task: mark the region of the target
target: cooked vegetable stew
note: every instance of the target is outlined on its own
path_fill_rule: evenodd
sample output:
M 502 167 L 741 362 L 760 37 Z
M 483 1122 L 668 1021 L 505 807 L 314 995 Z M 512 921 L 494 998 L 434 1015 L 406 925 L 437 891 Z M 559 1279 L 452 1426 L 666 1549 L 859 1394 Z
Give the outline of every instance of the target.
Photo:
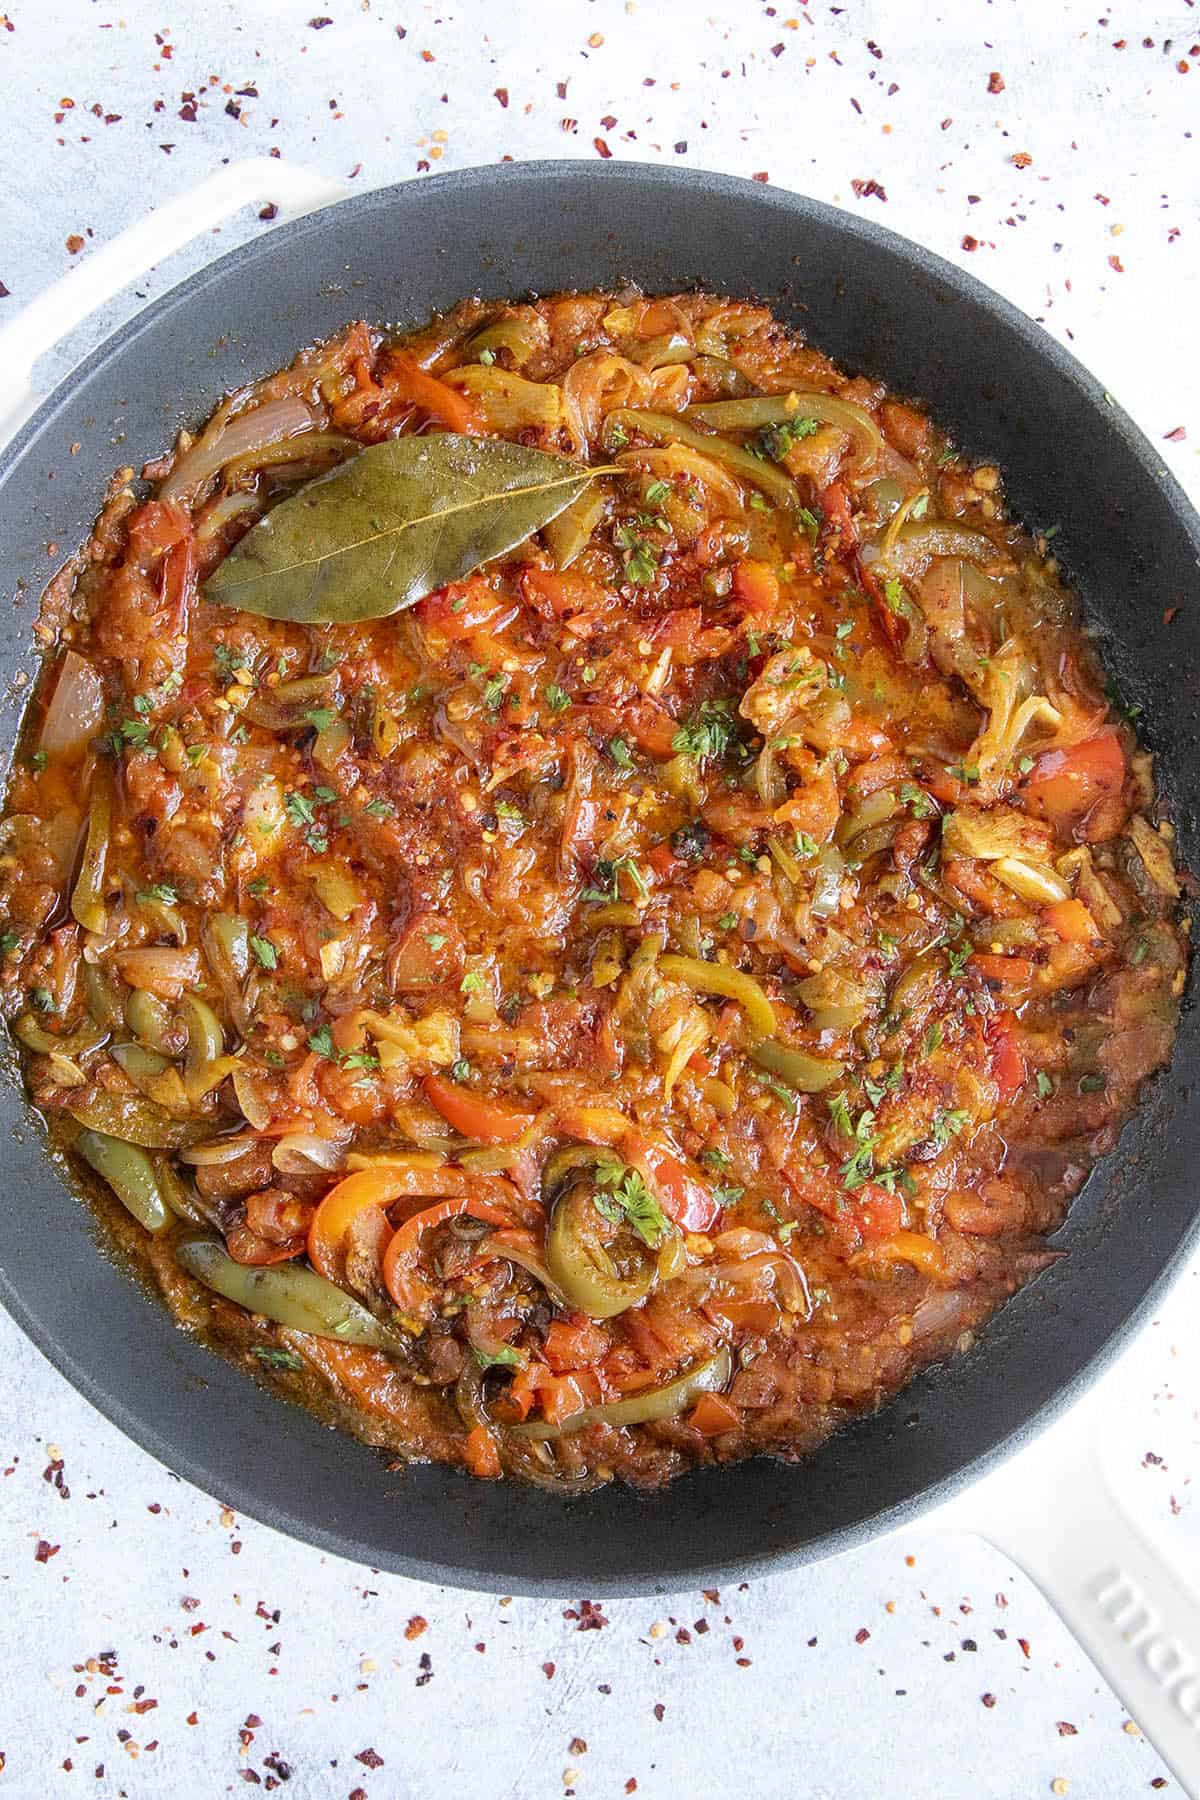
M 1050 552 L 1007 519 L 998 469 L 963 457 L 920 409 L 842 372 L 761 308 L 711 297 L 623 294 L 464 306 L 399 342 L 359 324 L 223 403 L 201 433 L 143 472 L 119 471 L 90 543 L 48 590 L 39 627 L 47 656 L 0 822 L 1 993 L 34 1102 L 107 1204 L 179 1319 L 300 1400 L 389 1451 L 576 1492 L 614 1477 L 653 1488 L 693 1464 L 766 1451 L 794 1458 L 955 1348 L 1058 1253 L 1046 1240 L 1172 1046 L 1186 962 L 1170 824 L 1157 822 L 1151 763 L 1105 681 Z

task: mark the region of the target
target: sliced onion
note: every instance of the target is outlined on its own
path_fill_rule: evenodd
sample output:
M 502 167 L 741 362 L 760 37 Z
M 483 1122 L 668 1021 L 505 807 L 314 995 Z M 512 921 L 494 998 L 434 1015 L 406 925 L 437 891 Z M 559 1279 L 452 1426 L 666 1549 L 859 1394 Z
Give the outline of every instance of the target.
M 280 1138 L 272 1152 L 272 1165 L 283 1174 L 308 1174 L 314 1170 L 333 1171 L 343 1167 L 349 1137 L 327 1138 L 311 1133 L 295 1132 Z
M 258 1144 L 259 1140 L 253 1131 L 242 1131 L 235 1134 L 194 1144 L 178 1152 L 181 1160 L 195 1166 L 222 1166 L 238 1159 L 246 1154 Z
M 102 725 L 105 703 L 102 679 L 93 664 L 69 648 L 62 657 L 52 697 L 46 711 L 38 741 L 39 749 L 48 756 L 77 756 Z
M 192 503 L 205 483 L 228 463 L 264 449 L 298 433 L 315 429 L 318 421 L 310 408 L 299 398 L 289 397 L 263 403 L 231 419 L 218 414 L 197 440 L 178 460 L 159 490 L 158 499 L 186 504 Z

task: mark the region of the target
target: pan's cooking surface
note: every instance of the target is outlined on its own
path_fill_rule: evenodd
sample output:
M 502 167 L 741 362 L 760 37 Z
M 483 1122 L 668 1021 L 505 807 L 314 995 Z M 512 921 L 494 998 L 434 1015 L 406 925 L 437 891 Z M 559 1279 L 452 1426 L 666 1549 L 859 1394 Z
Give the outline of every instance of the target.
M 4 548 L 0 592 L 39 568 L 39 543 L 83 538 L 103 480 L 121 453 L 135 466 L 168 443 L 181 416 L 194 424 L 221 390 L 269 369 L 352 313 L 408 322 L 472 289 L 494 294 L 636 280 L 649 289 L 700 281 L 796 309 L 808 335 L 845 361 L 924 398 L 966 446 L 1005 465 L 1017 509 L 1029 494 L 1060 524 L 1065 557 L 1108 641 L 1126 697 L 1141 701 L 1189 853 L 1196 698 L 1164 673 L 1194 661 L 1187 610 L 1169 632 L 1144 628 L 1182 600 L 1196 561 L 1179 498 L 1158 481 L 1148 449 L 1107 420 L 1098 393 L 1034 332 L 946 269 L 819 208 L 741 184 L 626 169 L 600 173 L 575 168 L 488 173 L 365 197 L 241 252 L 153 311 L 115 348 L 97 354 L 6 460 L 6 516 L 21 522 Z M 5 1148 L 14 1189 L 36 1188 L 41 1202 L 36 1232 L 9 1213 L 0 1223 L 0 1247 L 11 1308 L 74 1381 L 163 1460 L 258 1515 L 363 1560 L 483 1585 L 560 1590 L 570 1577 L 626 1590 L 832 1549 L 1002 1441 L 1088 1363 L 1141 1299 L 1191 1225 L 1185 1147 L 1192 1103 L 1182 1080 L 1195 1049 L 1188 1017 L 1176 1061 L 1114 1158 L 1076 1204 L 1067 1236 L 1073 1254 L 1007 1312 L 982 1353 L 910 1391 L 898 1408 L 858 1425 L 798 1471 L 765 1464 L 690 1479 L 649 1503 L 606 1491 L 563 1511 L 536 1494 L 479 1490 L 434 1469 L 384 1476 L 374 1458 L 276 1403 L 188 1342 L 90 1246 L 90 1219 L 53 1178 L 30 1127 Z M 406 273 L 403 246 L 454 211 L 454 242 L 478 248 Z M 47 1230 L 77 1276 L 72 1309 L 63 1316 L 55 1271 L 41 1267 Z M 7 668 L 14 669 L 25 650 L 32 599 L 5 619 Z M 258 1468 L 254 1447 L 272 1438 L 271 1467 Z M 288 282 L 303 267 L 303 292 Z

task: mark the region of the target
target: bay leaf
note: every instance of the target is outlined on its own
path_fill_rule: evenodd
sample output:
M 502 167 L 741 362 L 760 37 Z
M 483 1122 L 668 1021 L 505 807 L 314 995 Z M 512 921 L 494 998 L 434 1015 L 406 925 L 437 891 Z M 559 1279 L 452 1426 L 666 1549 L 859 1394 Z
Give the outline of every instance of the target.
M 278 503 L 234 548 L 204 585 L 208 598 L 260 616 L 311 624 L 348 623 L 391 615 L 514 548 L 569 505 L 601 469 L 584 469 L 564 458 L 504 440 L 440 433 L 396 439 L 368 448 Z

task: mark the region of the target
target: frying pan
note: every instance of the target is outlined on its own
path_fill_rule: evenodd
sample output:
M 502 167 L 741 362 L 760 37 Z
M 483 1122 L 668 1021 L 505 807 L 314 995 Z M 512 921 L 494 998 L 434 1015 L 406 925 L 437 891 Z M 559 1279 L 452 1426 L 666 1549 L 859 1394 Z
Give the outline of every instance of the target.
M 297 348 L 357 317 L 408 325 L 463 296 L 607 287 L 629 278 L 654 292 L 696 285 L 766 300 L 839 361 L 926 400 L 964 448 L 1003 465 L 1016 511 L 1034 526 L 1060 525 L 1058 545 L 1127 703 L 1138 701 L 1187 864 L 1197 864 L 1199 607 L 1195 604 L 1200 522 L 1149 446 L 1096 381 L 1030 321 L 969 277 L 898 237 L 807 199 L 721 176 L 627 165 L 531 164 L 455 173 L 327 204 L 337 190 L 275 160 L 232 166 L 92 257 L 0 340 L 0 416 L 16 434 L 0 458 L 0 669 L 12 697 L 0 734 L 10 752 L 33 661 L 31 623 L 57 547 L 83 541 L 112 468 L 162 452 L 181 425 L 201 422 L 221 393 L 287 363 Z M 96 1223 L 54 1166 L 11 1072 L 0 1084 L 0 1298 L 69 1382 L 131 1437 L 187 1479 L 272 1526 L 351 1559 L 434 1582 L 519 1593 L 644 1593 L 731 1581 L 831 1555 L 925 1515 L 992 1536 L 1041 1580 L 1177 1771 L 1200 1783 L 1200 1602 L 1125 1520 L 1095 1460 L 1104 1396 L 1067 1411 L 1147 1313 L 1196 1237 L 1193 1179 L 1200 1137 L 1198 1012 L 1186 1005 L 1173 1064 L 1073 1205 L 1060 1241 L 1071 1252 L 1008 1305 L 974 1349 L 843 1431 L 799 1467 L 766 1460 L 694 1473 L 649 1498 L 614 1485 L 567 1504 L 534 1489 L 474 1482 L 441 1466 L 389 1472 L 378 1456 L 268 1393 L 175 1328 L 165 1310 L 97 1249 Z M 35 412 L 29 387 L 34 357 L 125 281 L 253 198 L 299 215 L 166 293 L 84 361 Z M 1045 1440 L 1011 1460 L 1056 1417 Z

